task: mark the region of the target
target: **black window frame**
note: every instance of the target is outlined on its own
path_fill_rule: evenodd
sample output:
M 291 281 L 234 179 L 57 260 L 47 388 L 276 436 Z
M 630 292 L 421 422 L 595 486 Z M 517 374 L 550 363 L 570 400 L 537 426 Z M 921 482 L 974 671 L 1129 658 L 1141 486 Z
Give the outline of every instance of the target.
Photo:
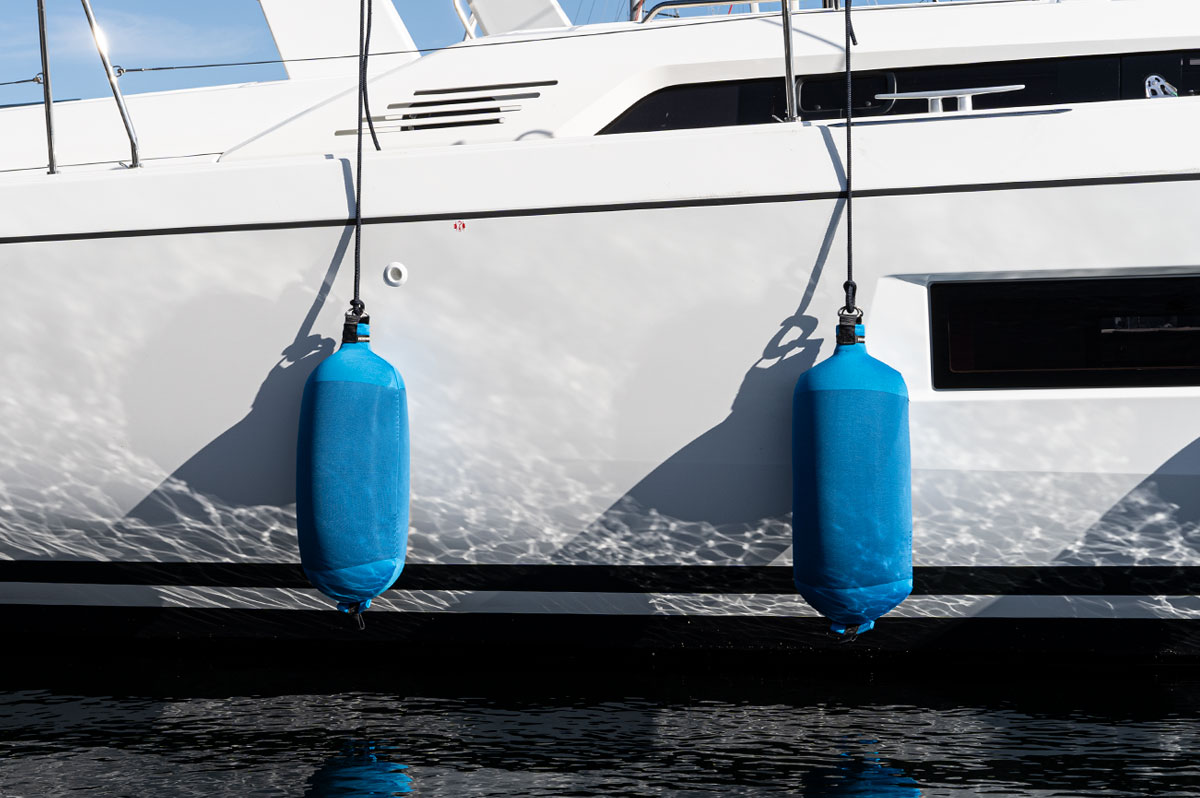
M 1053 277 L 932 281 L 928 286 L 932 383 L 935 390 L 1009 390 L 1170 387 L 1200 386 L 1200 268 L 1194 273 L 1057 278 Z M 1007 358 L 1020 358 L 1024 351 L 1030 351 L 1029 368 L 954 368 L 954 359 L 1003 361 Z M 1194 365 L 1164 365 L 1151 359 L 1190 358 L 1194 352 Z M 997 340 L 1012 348 L 998 354 Z M 1142 364 L 1116 361 L 1143 358 Z M 1061 366 L 1048 365 L 1057 357 Z M 977 346 L 976 336 L 985 342 Z

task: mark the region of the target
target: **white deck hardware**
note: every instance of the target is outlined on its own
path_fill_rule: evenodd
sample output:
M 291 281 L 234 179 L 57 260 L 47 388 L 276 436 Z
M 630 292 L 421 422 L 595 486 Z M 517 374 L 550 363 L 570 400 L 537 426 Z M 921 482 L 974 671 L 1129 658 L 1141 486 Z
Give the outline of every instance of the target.
M 928 112 L 933 113 L 944 113 L 943 100 L 950 98 L 958 98 L 958 111 L 973 111 L 973 97 L 981 95 L 1003 93 L 1021 90 L 1025 88 L 1025 84 L 1014 84 L 1012 85 L 961 89 L 945 90 L 882 93 L 875 95 L 876 99 L 887 100 L 897 100 L 924 99 L 928 100 Z
M 1174 97 L 1179 97 L 1178 89 L 1159 75 L 1151 75 L 1145 79 L 1145 93 L 1147 98 Z
M 383 277 L 386 284 L 392 287 L 400 287 L 406 284 L 409 276 L 407 267 L 399 261 L 390 263 L 385 267 Z

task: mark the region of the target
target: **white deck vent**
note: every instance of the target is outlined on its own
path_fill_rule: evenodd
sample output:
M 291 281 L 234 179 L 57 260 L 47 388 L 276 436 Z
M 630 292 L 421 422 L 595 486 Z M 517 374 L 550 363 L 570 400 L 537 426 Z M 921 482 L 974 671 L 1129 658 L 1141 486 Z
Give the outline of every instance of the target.
M 389 104 L 387 115 L 373 117 L 377 134 L 503 124 L 508 118 L 526 108 L 529 103 L 541 97 L 543 89 L 557 84 L 557 80 L 550 80 L 413 91 L 413 96 L 405 101 Z M 356 130 L 338 130 L 336 135 L 355 135 Z

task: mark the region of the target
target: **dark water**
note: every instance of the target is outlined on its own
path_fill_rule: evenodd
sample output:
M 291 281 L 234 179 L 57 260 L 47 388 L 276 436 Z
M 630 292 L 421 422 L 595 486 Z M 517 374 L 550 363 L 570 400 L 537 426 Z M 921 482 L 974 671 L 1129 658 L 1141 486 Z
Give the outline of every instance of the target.
M 1123 672 L 1039 675 L 1036 663 L 1017 673 L 999 674 L 949 670 L 934 676 L 814 678 L 807 667 L 763 677 L 750 662 L 695 677 L 651 671 L 626 680 L 563 669 L 522 679 L 448 677 L 423 685 L 387 662 L 375 662 L 369 689 L 339 692 L 269 675 L 242 686 L 221 671 L 175 680 L 158 671 L 143 691 L 122 686 L 122 695 L 95 694 L 96 679 L 85 686 L 26 686 L 0 694 L 0 792 L 1 796 L 484 796 L 739 795 L 792 794 L 810 796 L 1200 796 L 1200 673 Z

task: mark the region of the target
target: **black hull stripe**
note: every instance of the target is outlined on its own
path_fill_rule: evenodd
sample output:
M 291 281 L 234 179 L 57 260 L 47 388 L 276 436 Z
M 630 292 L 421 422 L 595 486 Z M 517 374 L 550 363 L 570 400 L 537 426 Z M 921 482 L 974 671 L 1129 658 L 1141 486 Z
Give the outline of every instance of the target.
M 844 191 L 773 195 L 700 198 L 639 202 L 407 215 L 364 218 L 363 224 L 399 224 L 423 222 L 469 220 L 683 208 L 768 204 L 841 199 L 845 197 Z M 1200 172 L 1052 180 L 869 189 L 855 190 L 856 197 L 895 197 L 1040 189 L 1187 182 L 1200 181 Z M 313 220 L 69 233 L 0 237 L 0 244 L 32 243 L 114 239 L 176 235 L 339 227 L 354 225 L 354 218 Z
M 790 568 L 775 566 L 673 566 L 408 564 L 393 589 L 420 590 L 694 594 L 795 594 Z M 915 567 L 913 595 L 1200 595 L 1200 566 L 1047 566 L 1025 567 L 991 566 Z M 310 588 L 299 564 L 98 562 L 84 561 L 0 561 L 0 590 L 5 582 L 60 584 L 134 585 L 259 588 Z
M 876 669 L 912 658 L 978 661 L 982 665 L 1010 663 L 1019 669 L 1004 673 L 1006 679 L 1057 660 L 1086 662 L 1089 668 L 1120 662 L 1195 662 L 1200 660 L 1200 621 L 1155 619 L 945 619 L 885 618 L 851 644 L 829 632 L 828 622 L 819 618 L 680 616 L 546 615 L 481 615 L 444 613 L 368 613 L 363 632 L 345 615 L 329 610 L 265 610 L 0 606 L 6 642 L 22 655 L 7 663 L 10 669 L 41 654 L 76 675 L 87 675 L 107 659 L 176 656 L 207 669 L 211 679 L 214 655 L 228 650 L 244 668 L 272 661 L 286 666 L 275 677 L 306 667 L 319 668 L 341 680 L 372 671 L 395 685 L 401 669 L 427 662 L 434 668 L 454 667 L 471 672 L 470 685 L 484 672 L 522 666 L 541 657 L 581 656 L 584 663 L 625 652 L 656 651 L 685 657 L 675 665 L 696 665 L 695 653 L 744 652 L 818 655 L 822 666 L 858 662 Z M 726 679 L 759 678 L 739 658 L 723 671 Z M 144 664 L 122 670 L 145 679 Z M 356 659 L 378 650 L 381 660 Z M 817 672 L 806 670 L 792 676 L 810 677 Z M 620 674 L 607 673 L 605 683 Z M 337 645 L 312 645 L 315 640 Z

